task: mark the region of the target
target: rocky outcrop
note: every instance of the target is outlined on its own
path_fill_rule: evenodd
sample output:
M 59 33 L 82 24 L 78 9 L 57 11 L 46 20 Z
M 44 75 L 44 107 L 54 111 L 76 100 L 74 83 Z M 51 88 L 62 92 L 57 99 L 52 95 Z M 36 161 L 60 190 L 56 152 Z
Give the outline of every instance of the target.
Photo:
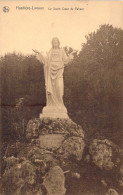
M 39 136 L 39 135 L 56 134 L 61 134 L 65 136 L 73 136 L 80 137 L 84 138 L 84 133 L 80 125 L 77 124 L 70 119 L 62 119 L 42 118 L 41 119 L 37 118 L 38 119 L 30 120 L 28 123 L 26 132 L 26 136 L 28 140 L 38 138 Z
M 123 165 L 122 161 L 123 153 L 117 145 L 107 139 L 91 139 L 92 141 L 85 143 L 84 137 L 84 133 L 81 127 L 75 123 L 70 119 L 60 119 L 44 118 L 40 119 L 38 118 L 29 121 L 27 127 L 25 134 L 25 142 L 17 142 L 7 147 L 4 158 L 4 169 L 2 187 L 3 190 L 2 195 L 50 195 L 71 195 L 80 194 L 108 195 L 112 193 L 119 195 L 121 194 L 123 186 Z
M 84 133 L 81 127 L 75 123 L 70 119 L 52 119 L 44 118 L 42 119 L 36 119 L 32 121 L 29 121 L 28 125 L 27 126 L 26 136 L 32 145 L 34 145 L 41 149 L 47 150 L 53 153 L 54 156 L 61 161 L 61 163 L 65 160 L 69 161 L 70 160 L 72 156 L 78 161 L 82 159 L 82 156 L 85 145 L 84 140 Z
M 65 194 L 66 191 L 65 186 L 65 177 L 62 169 L 58 166 L 54 166 L 54 168 L 53 166 L 45 176 L 43 182 L 43 183 L 47 190 L 47 194 L 50 195 L 61 195 Z
M 109 170 L 113 169 L 114 166 L 117 166 L 118 163 L 121 163 L 119 162 L 118 161 L 117 155 L 119 148 L 114 144 L 110 141 L 106 139 L 102 140 L 98 139 L 94 139 L 89 147 L 89 151 L 91 155 L 93 163 L 99 167 L 101 169 Z
M 19 195 L 23 194 L 26 195 L 31 194 L 42 195 L 46 194 L 51 195 L 64 195 L 66 190 L 65 187 L 65 179 L 64 172 L 66 172 L 65 168 L 68 164 L 73 163 L 72 160 L 74 157 L 75 161 L 79 161 L 82 159 L 83 151 L 85 146 L 84 139 L 84 133 L 81 127 L 69 119 L 58 119 L 44 118 L 39 119 L 30 120 L 28 123 L 25 136 L 27 137 L 25 143 L 15 144 L 19 148 L 14 154 L 12 149 L 12 155 L 16 154 L 14 158 L 9 152 L 8 158 L 6 152 L 6 157 L 4 157 L 5 165 L 5 170 L 3 176 L 3 183 L 4 195 L 10 194 L 15 195 Z
M 26 193 L 27 195 L 30 190 L 31 194 L 33 193 L 31 191 L 36 183 L 36 167 L 29 161 L 25 159 L 22 159 L 16 158 L 12 156 L 13 157 L 8 157 L 6 160 L 7 166 L 6 164 L 6 169 L 3 175 L 3 187 L 5 188 L 3 193 L 6 195 L 7 194 L 15 194 L 19 195 L 20 194 L 24 191 L 25 195 Z

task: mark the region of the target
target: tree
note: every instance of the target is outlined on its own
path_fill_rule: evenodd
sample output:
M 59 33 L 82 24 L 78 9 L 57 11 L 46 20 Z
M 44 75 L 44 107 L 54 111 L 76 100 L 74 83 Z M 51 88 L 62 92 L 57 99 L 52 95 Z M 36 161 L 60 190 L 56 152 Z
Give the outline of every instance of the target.
M 111 25 L 101 25 L 97 32 L 90 33 L 90 34 L 86 36 L 87 42 L 83 44 L 83 46 L 80 55 L 82 55 L 82 57 L 86 58 L 88 62 L 98 62 L 98 63 L 110 66 L 116 65 L 118 62 L 122 62 L 123 58 L 123 30 L 119 28 L 115 28 Z
M 122 91 L 123 81 L 122 83 L 123 71 L 123 30 L 119 28 L 115 28 L 111 25 L 101 25 L 97 32 L 90 33 L 86 38 L 86 43 L 84 43 L 80 53 L 78 62 L 80 66 L 80 72 L 81 76 L 79 81 L 81 84 L 80 91 L 81 101 L 79 101 L 82 113 L 86 123 L 91 124 L 91 128 L 96 131 L 105 132 L 104 135 L 108 136 L 118 142 L 120 141 L 119 136 L 121 134 L 122 124 L 121 115 L 122 111 L 121 108 L 123 96 Z M 76 93 L 77 84 L 76 87 L 73 91 Z M 80 86 L 79 82 L 78 86 Z

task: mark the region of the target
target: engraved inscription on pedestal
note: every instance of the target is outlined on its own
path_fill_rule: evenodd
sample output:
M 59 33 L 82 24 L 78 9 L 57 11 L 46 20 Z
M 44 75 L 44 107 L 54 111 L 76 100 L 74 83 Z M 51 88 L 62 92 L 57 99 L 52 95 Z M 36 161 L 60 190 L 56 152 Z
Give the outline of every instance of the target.
M 50 134 L 46 135 L 40 135 L 38 139 L 40 142 L 40 148 L 42 148 L 55 149 L 59 148 L 64 140 L 64 136 L 59 134 Z

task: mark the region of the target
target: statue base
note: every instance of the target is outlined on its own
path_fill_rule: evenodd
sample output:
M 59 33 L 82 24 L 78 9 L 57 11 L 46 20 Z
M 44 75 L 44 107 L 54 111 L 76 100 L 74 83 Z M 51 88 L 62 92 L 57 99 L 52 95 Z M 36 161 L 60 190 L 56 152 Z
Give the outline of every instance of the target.
M 40 114 L 40 118 L 48 118 L 46 117 L 51 118 L 61 118 L 64 119 L 62 118 L 69 119 L 69 117 L 67 113 L 67 108 L 66 110 L 65 106 L 59 107 L 51 106 L 53 107 L 49 106 L 45 106 L 47 107 L 44 107 L 42 113 Z
M 64 118 L 62 119 L 66 118 L 64 119 L 69 119 L 69 117 L 67 113 L 44 113 L 46 114 L 41 113 L 39 117 L 42 118 Z

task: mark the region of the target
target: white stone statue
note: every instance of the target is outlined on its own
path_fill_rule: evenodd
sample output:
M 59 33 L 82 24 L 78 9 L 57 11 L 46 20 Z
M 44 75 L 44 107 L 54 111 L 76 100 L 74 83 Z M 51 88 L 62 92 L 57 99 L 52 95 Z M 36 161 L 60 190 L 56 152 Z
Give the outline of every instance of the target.
M 47 102 L 46 103 L 46 107 L 43 108 L 42 114 L 40 114 L 40 118 L 44 117 L 61 118 L 68 118 L 67 110 L 65 106 L 64 107 L 63 98 L 64 91 L 63 74 L 65 65 L 69 63 L 73 58 L 73 55 L 74 51 L 69 54 L 71 55 L 67 56 L 63 48 L 60 48 L 60 43 L 59 39 L 55 37 L 55 38 L 52 39 L 52 47 L 49 52 L 48 51 L 46 57 L 36 50 L 32 50 L 36 53 L 36 57 L 40 62 L 44 64 L 44 70 L 45 82 L 46 94 L 46 98 Z

